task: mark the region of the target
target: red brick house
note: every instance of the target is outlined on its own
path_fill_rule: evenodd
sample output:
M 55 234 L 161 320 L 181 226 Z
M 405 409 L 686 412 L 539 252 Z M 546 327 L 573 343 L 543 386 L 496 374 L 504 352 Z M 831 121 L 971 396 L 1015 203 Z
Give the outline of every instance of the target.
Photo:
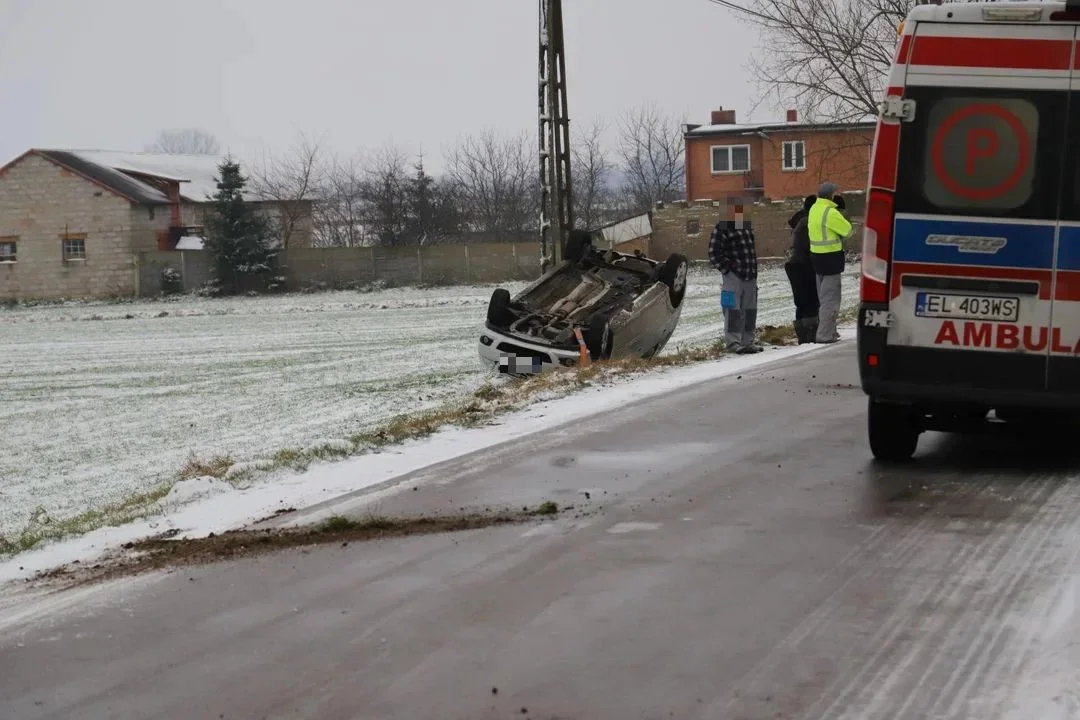
M 712 112 L 710 125 L 688 125 L 684 134 L 685 146 L 686 196 L 688 200 L 717 200 L 730 195 L 758 198 L 779 199 L 805 196 L 814 193 L 822 181 L 827 179 L 837 184 L 841 192 L 864 191 L 866 186 L 870 154 L 876 121 L 838 124 L 800 123 L 796 110 L 789 110 L 785 122 L 738 124 L 734 110 L 720 109 Z

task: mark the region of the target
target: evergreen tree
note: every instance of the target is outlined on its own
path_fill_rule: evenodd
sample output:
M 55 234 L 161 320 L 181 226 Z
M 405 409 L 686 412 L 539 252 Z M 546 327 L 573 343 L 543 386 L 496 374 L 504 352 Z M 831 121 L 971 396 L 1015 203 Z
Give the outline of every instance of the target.
M 214 255 L 216 278 L 227 292 L 235 293 L 252 286 L 253 282 L 270 275 L 277 253 L 269 246 L 275 230 L 269 220 L 258 214 L 242 197 L 248 181 L 242 174 L 238 163 L 227 156 L 218 168 L 217 187 L 206 221 L 206 249 Z
M 408 204 L 408 234 L 412 241 L 421 244 L 430 244 L 438 242 L 447 236 L 457 233 L 460 229 L 461 224 L 457 208 L 448 187 L 445 183 L 439 183 L 425 171 L 422 154 L 414 168 L 415 174 L 409 179 L 406 189 Z

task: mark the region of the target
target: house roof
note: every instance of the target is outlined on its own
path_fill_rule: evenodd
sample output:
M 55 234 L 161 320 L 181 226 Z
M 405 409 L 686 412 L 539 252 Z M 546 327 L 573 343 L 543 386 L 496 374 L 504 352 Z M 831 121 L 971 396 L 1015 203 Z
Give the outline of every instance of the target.
M 68 168 L 131 201 L 142 204 L 166 204 L 170 201 L 165 194 L 153 186 L 130 177 L 119 171 L 87 160 L 74 153 L 61 150 L 35 150 L 36 153 L 60 165 Z
M 180 193 L 182 198 L 190 202 L 205 202 L 217 191 L 216 180 L 219 167 L 225 156 L 145 153 L 93 150 L 77 150 L 72 152 L 86 161 L 122 172 L 180 182 Z M 249 183 L 244 194 L 245 200 L 252 201 L 259 199 Z
M 773 132 L 813 132 L 848 131 L 866 129 L 873 129 L 876 125 L 876 119 L 869 119 L 861 121 L 838 123 L 795 123 L 781 122 L 759 123 L 710 124 L 692 127 L 685 132 L 686 137 L 725 135 L 743 135 Z
M 114 151 L 55 149 L 32 149 L 7 165 L 12 165 L 29 154 L 37 154 L 77 173 L 91 181 L 133 202 L 141 204 L 168 204 L 170 198 L 150 181 L 155 179 L 179 183 L 181 198 L 188 202 L 207 202 L 216 191 L 216 174 L 224 156 L 173 155 L 152 153 L 133 153 Z M 257 201 L 261 199 L 249 184 L 244 194 L 245 201 Z

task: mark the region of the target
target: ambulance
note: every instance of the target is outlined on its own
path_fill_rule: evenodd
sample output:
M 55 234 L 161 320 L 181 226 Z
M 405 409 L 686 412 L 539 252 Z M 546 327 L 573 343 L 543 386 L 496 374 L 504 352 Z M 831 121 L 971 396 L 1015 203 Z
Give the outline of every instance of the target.
M 967 432 L 1040 418 L 1056 422 L 1080 409 L 1080 3 L 1072 2 L 945 2 L 915 5 L 899 29 L 899 38 L 873 142 L 863 242 L 857 344 L 862 388 L 869 398 L 868 431 L 871 454 L 885 462 L 911 459 L 922 431 Z

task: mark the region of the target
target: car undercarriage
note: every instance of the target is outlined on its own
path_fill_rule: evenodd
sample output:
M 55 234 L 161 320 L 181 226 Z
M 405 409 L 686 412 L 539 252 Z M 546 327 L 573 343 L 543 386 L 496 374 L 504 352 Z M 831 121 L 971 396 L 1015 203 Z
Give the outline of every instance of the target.
M 577 347 L 575 328 L 587 328 L 594 317 L 610 318 L 622 309 L 630 310 L 635 300 L 656 282 L 659 266 L 649 260 L 632 256 L 619 255 L 608 261 L 600 257 L 587 258 L 580 266 L 566 265 L 558 272 L 508 305 L 508 309 L 514 316 L 507 329 L 516 334 L 562 347 Z

